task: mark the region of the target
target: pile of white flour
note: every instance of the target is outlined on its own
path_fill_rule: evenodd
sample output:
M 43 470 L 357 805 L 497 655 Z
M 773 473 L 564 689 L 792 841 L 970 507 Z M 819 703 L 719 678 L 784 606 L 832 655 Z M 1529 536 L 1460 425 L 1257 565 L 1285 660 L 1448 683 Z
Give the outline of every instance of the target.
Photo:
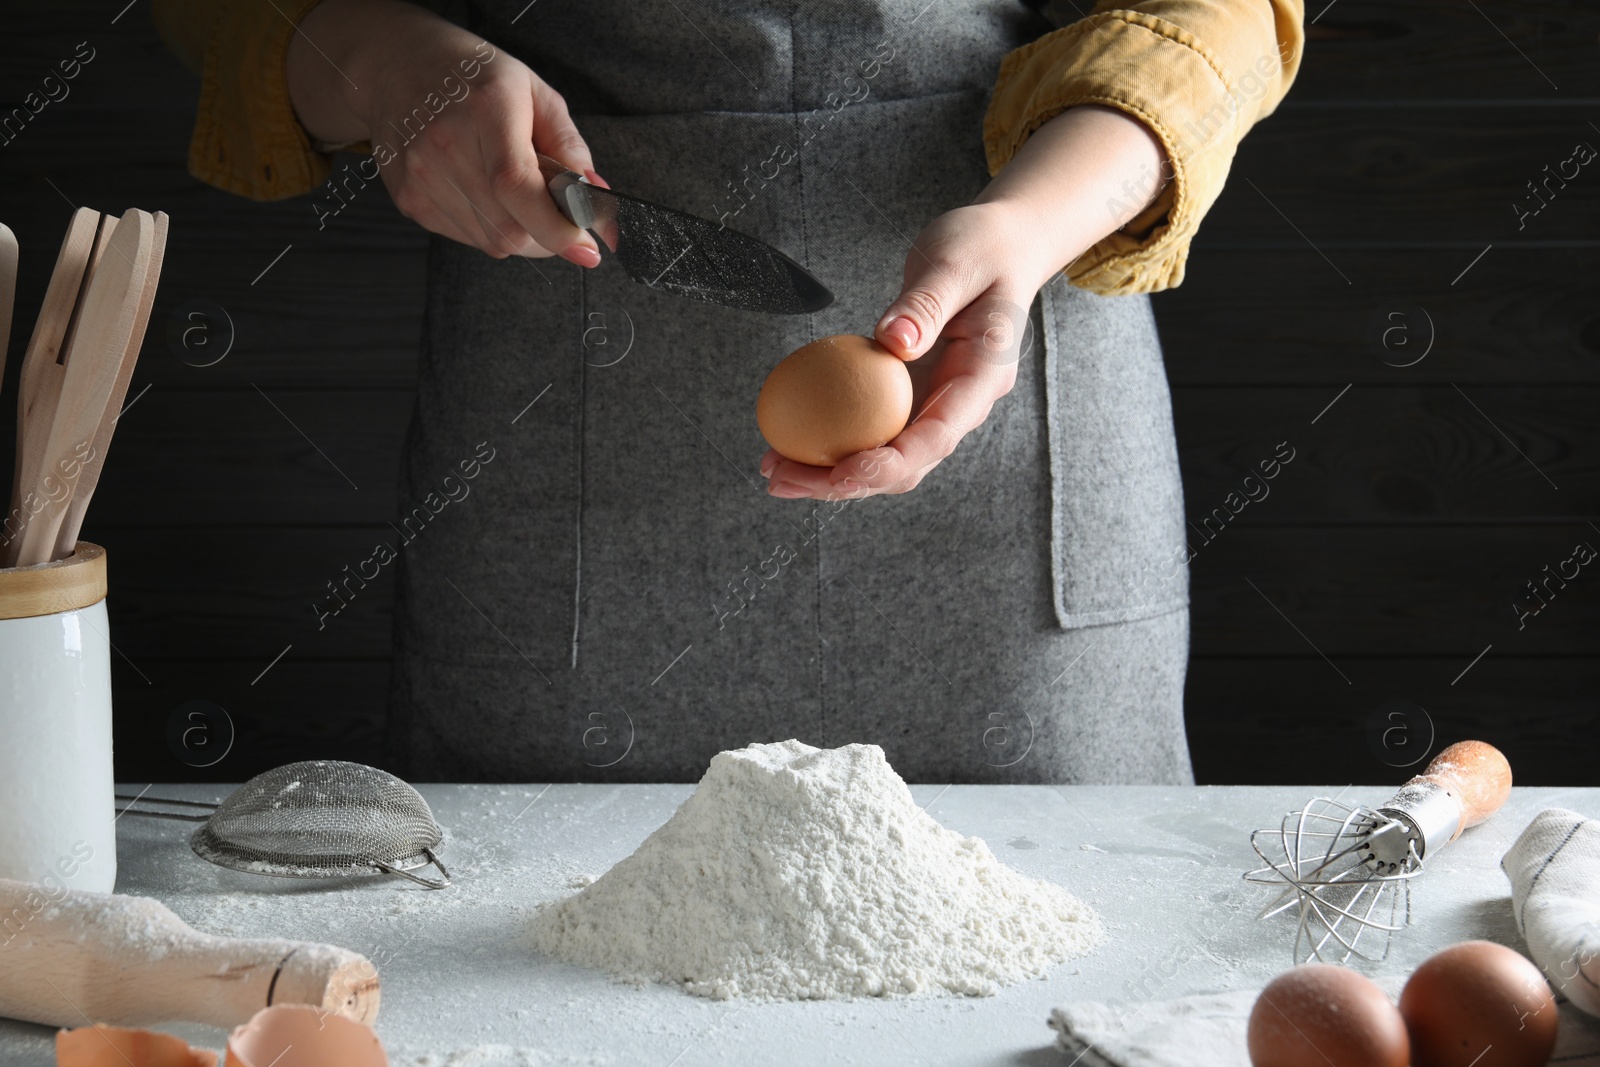
M 533 921 L 535 947 L 561 960 L 601 969 L 629 981 L 681 982 L 689 992 L 715 998 L 809 999 L 945 992 L 990 996 L 999 986 L 1041 974 L 1053 964 L 1085 953 L 1104 939 L 1098 919 L 1087 906 L 1055 885 L 1028 878 L 1000 863 L 983 841 L 948 831 L 918 807 L 878 746 L 857 744 L 826 751 L 793 740 L 718 753 L 692 796 L 633 853 L 581 892 L 543 909 Z

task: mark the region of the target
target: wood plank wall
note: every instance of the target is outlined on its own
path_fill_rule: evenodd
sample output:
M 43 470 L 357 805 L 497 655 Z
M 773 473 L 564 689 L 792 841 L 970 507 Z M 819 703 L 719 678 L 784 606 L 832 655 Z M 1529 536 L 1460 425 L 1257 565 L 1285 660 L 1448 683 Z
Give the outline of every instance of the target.
M 1513 206 L 1581 141 L 1600 147 L 1600 12 L 1590 3 L 1311 1 L 1312 43 L 1292 97 L 1248 138 L 1193 251 L 1184 285 L 1155 299 L 1173 390 L 1194 550 L 1194 645 L 1186 703 L 1192 751 L 1202 783 L 1388 781 L 1425 740 L 1480 736 L 1506 749 L 1522 783 L 1593 784 L 1592 754 L 1600 734 L 1600 579 L 1588 570 L 1520 623 L 1512 605 L 1581 541 L 1600 545 L 1598 170 L 1586 168 L 1520 228 Z M 155 37 L 146 4 L 71 2 L 11 13 L 0 49 L 0 102 L 8 110 L 85 41 L 95 52 L 69 89 L 0 147 L 0 217 L 19 234 L 23 264 L 0 417 L 0 440 L 14 441 L 16 367 L 72 205 L 166 210 L 174 219 L 160 297 L 86 536 L 111 547 L 118 774 L 129 780 L 237 779 L 297 757 L 378 758 L 389 669 L 389 585 L 376 583 L 323 631 L 309 606 L 343 563 L 361 558 L 394 513 L 396 460 L 412 404 L 426 242 L 374 185 L 320 232 L 308 200 L 251 204 L 199 185 L 183 169 L 197 85 Z M 197 700 L 225 708 L 238 733 L 231 753 L 210 768 L 182 763 L 169 735 Z M 1231 514 L 1228 495 L 1285 440 L 1296 454 L 1262 498 Z
M 1521 782 L 1595 783 L 1591 754 L 1600 738 L 1600 587 L 1583 573 L 1536 615 L 1520 621 L 1512 603 L 1538 604 L 1525 588 L 1598 536 L 1600 382 L 1600 184 L 1581 172 L 1538 215 L 1519 221 L 1512 204 L 1536 205 L 1525 187 L 1569 158 L 1580 141 L 1600 149 L 1600 10 L 1590 3 L 1311 3 L 1307 60 L 1287 102 L 1242 144 L 1228 186 L 1201 231 L 1184 285 L 1155 299 L 1172 386 L 1189 516 L 1196 523 L 1219 507 L 1250 466 L 1287 439 L 1298 458 L 1210 542 L 1197 532 L 1192 566 L 1194 643 L 1186 703 L 1192 752 L 1202 782 L 1392 780 L 1405 730 L 1375 745 L 1389 726 L 1412 727 L 1412 745 L 1432 727 L 1439 744 L 1471 735 L 1503 747 Z

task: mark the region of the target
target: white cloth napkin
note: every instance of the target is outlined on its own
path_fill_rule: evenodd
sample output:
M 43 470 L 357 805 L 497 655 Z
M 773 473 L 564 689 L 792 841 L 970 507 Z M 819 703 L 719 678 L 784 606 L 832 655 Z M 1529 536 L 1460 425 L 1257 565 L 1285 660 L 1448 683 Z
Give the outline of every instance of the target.
M 1246 1038 L 1248 1018 L 1260 990 L 1250 989 L 1211 995 L 1201 995 L 1141 1004 L 1073 1003 L 1052 1010 L 1048 1025 L 1057 1032 L 1057 1044 L 1067 1054 L 1062 1067 L 1250 1067 Z M 1565 1067 L 1600 1067 L 1600 1025 L 1564 1003 L 1561 1007 L 1557 1046 L 1550 1062 Z M 1395 1000 L 1407 976 L 1377 977 L 1376 983 Z
M 1550 808 L 1535 817 L 1500 862 L 1512 885 L 1513 913 L 1533 960 L 1539 965 L 1554 988 L 1591 1015 L 1600 1015 L 1600 822 L 1561 808 Z
M 1125 1004 L 1089 1002 L 1070 1003 L 1052 1010 L 1049 1026 L 1058 1032 L 1057 1043 L 1078 1067 L 1244 1067 L 1249 1064 L 1246 1040 L 1246 1022 L 1259 990 L 1242 990 L 1219 994 L 1191 996 L 1172 1000 Z

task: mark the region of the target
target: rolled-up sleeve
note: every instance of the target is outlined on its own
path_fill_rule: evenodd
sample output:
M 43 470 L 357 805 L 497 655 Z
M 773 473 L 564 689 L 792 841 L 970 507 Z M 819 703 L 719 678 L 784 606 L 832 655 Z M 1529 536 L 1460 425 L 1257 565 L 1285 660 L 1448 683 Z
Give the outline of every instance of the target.
M 1005 56 L 983 128 L 989 171 L 997 175 L 1038 127 L 1069 107 L 1085 104 L 1107 105 L 1133 114 L 1153 131 L 1166 151 L 1168 183 L 1156 200 L 1123 227 L 1099 241 L 1065 269 L 1073 285 L 1109 295 L 1156 291 L 1181 284 L 1189 246 L 1200 222 L 1220 194 L 1239 142 L 1252 126 L 1274 110 L 1295 78 L 1304 45 L 1304 0 L 1148 0 L 1132 3 L 1103 0 L 1086 16 Z
M 187 166 L 194 177 L 229 192 L 258 200 L 275 200 L 306 193 L 325 181 L 330 171 L 330 155 L 316 149 L 296 116 L 289 95 L 286 71 L 287 50 L 298 23 L 319 0 L 154 0 L 154 23 L 169 48 L 200 77 L 200 95 Z

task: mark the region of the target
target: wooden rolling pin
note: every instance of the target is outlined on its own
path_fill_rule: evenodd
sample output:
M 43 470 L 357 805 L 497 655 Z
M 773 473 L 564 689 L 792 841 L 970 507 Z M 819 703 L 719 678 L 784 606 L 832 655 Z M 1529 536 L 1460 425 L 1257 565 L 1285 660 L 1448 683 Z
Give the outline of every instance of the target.
M 307 1004 L 370 1024 L 377 1016 L 381 994 L 376 969 L 365 956 L 331 945 L 288 941 L 223 938 L 196 932 L 158 901 L 148 898 L 55 889 L 0 879 L 0 1015 L 53 1026 L 84 1026 L 90 1022 L 142 1026 L 183 1019 L 230 1029 L 249 1021 L 260 1009 L 273 1004 Z

